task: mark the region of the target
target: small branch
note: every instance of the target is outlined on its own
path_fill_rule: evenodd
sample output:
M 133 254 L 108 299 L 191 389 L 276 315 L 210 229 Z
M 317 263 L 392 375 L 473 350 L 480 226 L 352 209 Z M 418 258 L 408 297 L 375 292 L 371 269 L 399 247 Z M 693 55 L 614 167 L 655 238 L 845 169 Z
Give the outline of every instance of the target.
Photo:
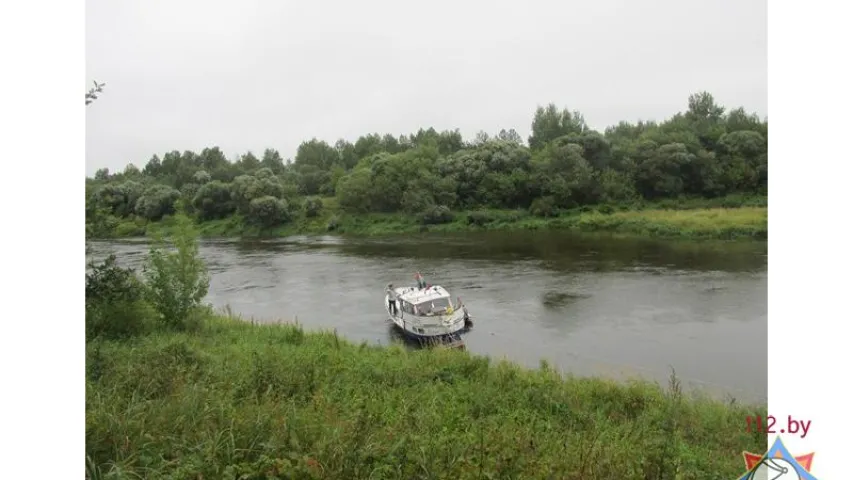
M 98 94 L 102 93 L 105 83 L 100 83 L 100 84 L 96 81 L 94 81 L 94 87 L 90 89 L 85 95 L 85 104 L 88 105 L 98 98 Z

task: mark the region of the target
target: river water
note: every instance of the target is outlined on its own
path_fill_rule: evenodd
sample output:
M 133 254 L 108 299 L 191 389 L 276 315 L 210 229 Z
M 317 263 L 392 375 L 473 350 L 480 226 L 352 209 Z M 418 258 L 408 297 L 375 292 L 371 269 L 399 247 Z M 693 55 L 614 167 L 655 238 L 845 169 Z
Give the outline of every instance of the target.
M 454 296 L 461 297 L 475 321 L 475 328 L 463 337 L 469 351 L 536 367 L 542 358 L 567 373 L 618 378 L 641 377 L 666 383 L 672 367 L 684 385 L 717 396 L 731 396 L 744 401 L 767 401 L 767 246 L 765 242 L 696 242 L 629 239 L 558 232 L 487 232 L 478 234 L 428 235 L 381 239 L 354 239 L 334 237 L 295 237 L 272 241 L 203 241 L 201 249 L 212 277 L 207 301 L 218 307 L 227 307 L 244 318 L 264 322 L 295 319 L 310 329 L 333 329 L 355 341 L 387 343 L 396 339 L 383 310 L 384 286 L 414 283 L 413 273 L 420 271 L 429 282 L 447 287 Z M 139 266 L 147 251 L 147 243 L 140 241 L 92 242 L 91 260 L 114 252 L 124 265 Z

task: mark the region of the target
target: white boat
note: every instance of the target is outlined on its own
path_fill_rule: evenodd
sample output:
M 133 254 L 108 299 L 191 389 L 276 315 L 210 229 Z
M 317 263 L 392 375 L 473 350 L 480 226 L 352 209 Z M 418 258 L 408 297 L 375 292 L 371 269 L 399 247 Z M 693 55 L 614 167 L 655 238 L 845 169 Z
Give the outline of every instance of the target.
M 460 340 L 458 334 L 472 327 L 473 323 L 464 304 L 458 298 L 455 305 L 449 292 L 441 286 L 426 284 L 422 276 L 416 274 L 417 286 L 395 287 L 391 284 L 387 285 L 385 297 L 385 309 L 389 318 L 405 336 L 419 341 L 432 340 L 444 343 Z

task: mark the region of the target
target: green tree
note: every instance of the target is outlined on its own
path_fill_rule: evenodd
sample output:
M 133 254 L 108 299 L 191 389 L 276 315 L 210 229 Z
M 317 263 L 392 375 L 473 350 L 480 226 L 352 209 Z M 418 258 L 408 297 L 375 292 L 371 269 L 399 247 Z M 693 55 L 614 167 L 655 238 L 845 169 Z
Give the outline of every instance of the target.
M 613 169 L 608 168 L 604 170 L 596 173 L 597 178 L 597 182 L 600 186 L 600 201 L 608 203 L 630 202 L 636 199 L 638 195 L 636 190 L 634 181 L 629 173 L 617 171 Z
M 288 205 L 286 201 L 275 197 L 267 195 L 251 200 L 247 214 L 247 219 L 251 222 L 263 228 L 270 228 L 281 224 L 289 220 Z
M 235 203 L 232 199 L 231 186 L 217 180 L 214 180 L 201 186 L 192 201 L 193 208 L 197 213 L 200 219 L 205 220 L 210 220 L 224 218 L 236 211 Z
M 159 220 L 164 216 L 173 214 L 175 211 L 175 203 L 181 196 L 181 191 L 168 186 L 160 184 L 155 184 L 147 188 L 144 193 L 138 200 L 135 206 L 135 210 L 138 215 L 148 220 L 154 221 Z
M 266 148 L 260 163 L 262 168 L 268 168 L 274 175 L 278 175 L 284 172 L 285 169 L 284 162 L 278 151 L 274 149 Z
M 522 145 L 524 142 L 521 136 L 517 133 L 515 129 L 510 128 L 509 130 L 503 129 L 496 135 L 497 139 L 517 145 Z
M 539 150 L 543 148 L 550 142 L 560 137 L 575 134 L 581 134 L 589 130 L 582 114 L 577 111 L 569 111 L 568 109 L 558 110 L 555 104 L 551 103 L 544 107 L 537 107 L 531 127 L 532 132 L 529 138 L 529 145 L 532 150 Z
M 685 184 L 682 172 L 696 157 L 688 151 L 684 144 L 676 143 L 660 146 L 653 155 L 638 166 L 637 175 L 638 189 L 643 196 L 650 199 L 679 196 L 684 190 Z
M 206 266 L 199 253 L 198 238 L 191 221 L 184 213 L 180 212 L 175 216 L 175 227 L 169 239 L 175 248 L 168 251 L 164 241 L 159 239 L 152 245 L 145 263 L 143 271 L 146 282 L 146 291 L 148 299 L 156 311 L 161 324 L 170 329 L 185 330 L 195 327 L 196 318 L 192 314 L 202 305 L 202 301 L 207 294 L 210 280 Z
M 583 156 L 583 147 L 571 141 L 572 137 L 568 136 L 563 136 L 551 142 L 534 156 L 534 183 L 540 186 L 540 195 L 553 197 L 557 206 L 562 208 L 591 203 L 597 200 L 595 196 L 594 171 L 590 164 Z
M 545 215 L 578 205 L 693 196 L 720 197 L 731 194 L 766 194 L 767 185 L 767 122 L 741 108 L 725 110 L 708 91 L 690 94 L 685 109 L 662 121 L 622 121 L 599 132 L 589 128 L 580 112 L 557 108 L 554 103 L 535 108 L 527 146 L 514 129 L 502 129 L 495 137 L 482 132 L 465 142 L 458 130 L 438 130 L 430 126 L 408 134 L 368 133 L 352 141 L 340 139 L 332 145 L 315 138 L 301 143 L 292 162 L 285 162 L 277 150 L 266 148 L 261 160 L 250 151 L 231 162 L 217 146 L 202 149 L 200 153 L 174 151 L 152 156 L 141 171 L 131 164 L 118 174 L 102 168 L 86 181 L 86 230 L 88 236 L 110 236 L 117 226 L 135 220 L 137 216 L 155 220 L 171 213 L 176 203 L 201 222 L 224 218 L 237 213 L 242 222 L 254 225 L 274 225 L 319 214 L 320 197 L 335 197 L 342 212 L 399 212 L 436 219 L 447 218 L 440 209 L 529 208 Z
M 243 214 L 247 214 L 250 209 L 250 205 L 253 200 L 268 196 L 278 199 L 282 198 L 283 192 L 282 186 L 277 178 L 272 173 L 270 169 L 263 168 L 258 170 L 252 175 L 242 175 L 234 179 L 231 185 L 231 196 L 238 211 Z

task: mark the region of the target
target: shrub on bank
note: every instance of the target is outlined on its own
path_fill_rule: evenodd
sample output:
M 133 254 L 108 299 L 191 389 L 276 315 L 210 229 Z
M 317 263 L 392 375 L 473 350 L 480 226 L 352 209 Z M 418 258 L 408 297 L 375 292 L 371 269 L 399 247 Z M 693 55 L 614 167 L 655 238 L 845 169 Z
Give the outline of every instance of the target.
M 538 217 L 555 217 L 559 215 L 559 211 L 556 207 L 554 198 L 549 196 L 550 197 L 541 197 L 534 200 L 529 209 L 531 214 Z
M 427 225 L 444 224 L 452 222 L 454 220 L 454 216 L 448 207 L 441 205 L 437 206 L 432 206 L 426 209 L 421 215 L 421 225 Z
M 132 269 L 119 267 L 115 255 L 110 255 L 101 264 L 93 265 L 90 272 L 86 274 L 86 340 L 100 337 L 113 339 L 130 337 L 141 334 L 149 329 L 154 318 L 154 312 L 149 303 L 145 301 L 145 287 Z
M 198 253 L 197 235 L 190 220 L 184 214 L 173 217 L 172 249 L 160 241 L 154 243 L 146 260 L 142 280 L 133 269 L 119 267 L 114 255 L 108 256 L 102 263 L 92 265 L 86 275 L 86 324 L 87 340 L 98 338 L 124 338 L 142 334 L 157 328 L 184 330 L 193 328 L 205 310 L 202 301 L 207 294 L 209 282 L 206 266 Z
M 323 203 L 321 199 L 314 197 L 310 197 L 305 200 L 304 209 L 306 219 L 307 218 L 313 218 L 318 216 L 323 209 Z

